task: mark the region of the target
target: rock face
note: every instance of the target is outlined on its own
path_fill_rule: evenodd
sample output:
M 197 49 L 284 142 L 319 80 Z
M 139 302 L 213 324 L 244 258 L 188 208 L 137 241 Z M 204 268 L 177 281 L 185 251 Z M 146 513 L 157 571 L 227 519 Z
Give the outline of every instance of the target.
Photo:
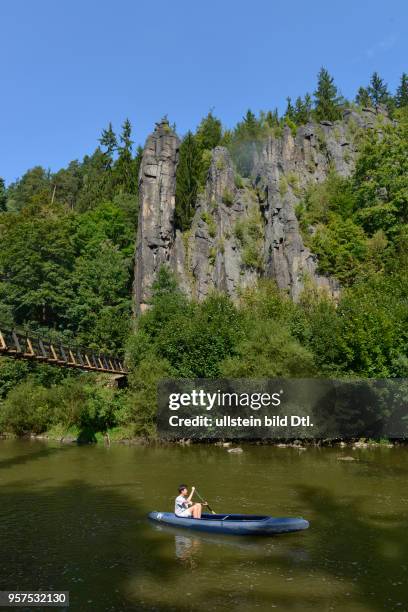
M 340 288 L 333 279 L 319 275 L 317 258 L 304 246 L 295 212 L 295 208 L 308 184 L 324 181 L 332 167 L 341 176 L 349 176 L 354 168 L 358 143 L 356 136 L 361 130 L 378 126 L 377 110 L 363 109 L 359 112 L 347 110 L 342 121 L 333 122 L 310 123 L 298 129 L 296 135 L 287 126 L 280 138 L 270 138 L 260 146 L 253 148 L 253 169 L 250 179 L 243 179 L 236 174 L 228 149 L 221 147 L 214 148 L 204 193 L 199 195 L 191 228 L 188 232 L 181 233 L 174 227 L 175 193 L 175 178 L 178 156 L 179 139 L 170 129 L 166 121 L 159 123 L 145 145 L 139 180 L 139 216 L 134 285 L 136 311 L 144 310 L 148 301 L 151 287 L 158 269 L 163 264 L 167 264 L 176 272 L 182 289 L 191 297 L 201 300 L 214 289 L 228 293 L 233 298 L 237 298 L 240 290 L 252 285 L 262 276 L 274 278 L 280 288 L 287 290 L 294 300 L 298 299 L 307 279 L 336 296 Z
M 167 121 L 163 119 L 156 127 L 154 132 L 148 138 L 145 145 L 139 176 L 139 215 L 135 262 L 134 293 L 135 312 L 143 311 L 149 299 L 151 287 L 157 272 L 161 265 L 168 264 L 175 238 L 174 221 L 176 170 L 178 158 L 179 140 L 175 133 L 171 130 Z

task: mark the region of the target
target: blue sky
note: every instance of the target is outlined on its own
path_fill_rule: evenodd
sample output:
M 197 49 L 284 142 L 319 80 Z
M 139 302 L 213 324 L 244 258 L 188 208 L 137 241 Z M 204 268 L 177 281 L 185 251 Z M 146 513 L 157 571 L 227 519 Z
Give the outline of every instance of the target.
M 111 120 L 116 130 L 127 116 L 134 126 L 134 141 L 142 144 L 157 120 L 167 113 L 181 135 L 195 126 L 211 107 L 227 127 L 234 125 L 249 107 L 256 112 L 275 107 L 284 108 L 287 95 L 294 97 L 314 89 L 317 71 L 323 65 L 327 67 L 344 95 L 353 96 L 358 86 L 367 82 L 372 72 L 376 69 L 394 90 L 403 71 L 408 72 L 408 3 L 404 0 L 359 2 L 348 0 L 282 1 L 254 0 L 248 2 L 225 0 L 167 1 L 105 0 L 0 0 L 0 83 L 0 174 L 9 183 L 36 164 L 55 170 L 93 151 L 102 128 Z

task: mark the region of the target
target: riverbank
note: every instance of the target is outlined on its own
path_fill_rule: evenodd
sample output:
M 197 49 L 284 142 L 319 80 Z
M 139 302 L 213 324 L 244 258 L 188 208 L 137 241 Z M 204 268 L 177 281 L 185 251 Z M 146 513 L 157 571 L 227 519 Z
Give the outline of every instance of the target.
M 124 427 L 113 428 L 104 432 L 95 432 L 91 430 L 80 430 L 74 427 L 67 430 L 58 427 L 41 434 L 29 434 L 21 436 L 6 432 L 0 433 L 0 439 L 20 439 L 55 442 L 63 444 L 93 444 L 109 446 L 115 444 L 133 446 L 187 446 L 199 444 L 222 447 L 229 452 L 239 452 L 241 445 L 258 446 L 269 446 L 279 448 L 294 448 L 301 451 L 308 448 L 331 447 L 356 449 L 379 448 L 377 447 L 390 448 L 408 445 L 408 439 L 384 439 L 357 438 L 348 440 L 334 439 L 320 439 L 308 440 L 304 439 L 288 440 L 283 439 L 259 440 L 204 440 L 182 439 L 174 442 L 156 437 L 147 438 L 133 435 L 129 429 Z

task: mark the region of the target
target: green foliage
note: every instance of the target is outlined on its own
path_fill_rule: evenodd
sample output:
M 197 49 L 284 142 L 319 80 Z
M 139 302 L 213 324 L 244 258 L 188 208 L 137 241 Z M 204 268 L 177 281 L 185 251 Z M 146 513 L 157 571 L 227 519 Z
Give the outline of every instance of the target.
M 318 75 L 318 80 L 317 87 L 314 93 L 315 101 L 315 106 L 314 113 L 317 120 L 320 121 L 325 120 L 334 121 L 341 118 L 341 110 L 343 101 L 339 94 L 333 78 L 323 66 Z
M 249 176 L 252 169 L 254 152 L 259 148 L 259 141 L 268 133 L 269 125 L 266 120 L 258 119 L 252 111 L 248 110 L 242 121 L 238 123 L 233 132 L 228 146 L 239 173 L 243 176 Z
M 390 236 L 397 232 L 400 224 L 406 224 L 408 220 L 408 158 L 407 154 L 408 132 L 408 121 L 401 121 L 398 125 L 384 125 L 382 136 L 372 133 L 367 136 L 356 166 L 354 178 L 354 187 L 356 195 L 356 208 L 360 221 L 365 229 L 371 234 L 380 229 Z
M 209 212 L 205 211 L 201 214 L 201 216 L 202 220 L 207 224 L 209 236 L 213 238 L 216 236 L 216 224 L 214 218 Z
M 390 94 L 388 88 L 386 84 L 376 71 L 371 75 L 370 85 L 366 88 L 371 101 L 374 106 L 382 105 L 386 106 L 389 102 L 390 98 Z
M 53 205 L 43 204 L 24 206 L 20 213 L 4 212 L 0 222 L 0 233 L 3 247 L 0 253 L 0 311 L 9 315 L 9 323 L 28 324 L 33 328 L 42 327 L 70 330 L 84 343 L 103 349 L 117 349 L 122 346 L 127 332 L 130 309 L 130 292 L 131 278 L 130 259 L 133 253 L 134 228 L 123 209 L 111 202 L 106 202 L 82 214 L 67 210 L 56 201 Z
M 43 202 L 51 202 L 52 193 L 51 186 L 50 173 L 46 171 L 39 165 L 26 172 L 22 178 L 9 186 L 7 193 L 7 209 L 16 212 L 20 211 L 24 206 L 32 204 L 36 202 L 36 198 L 40 197 Z
M 40 207 L 33 205 L 23 208 L 21 213 L 4 213 L 1 219 L 0 231 L 2 246 L 0 254 L 0 301 L 12 308 L 15 319 L 18 323 L 29 320 L 37 321 L 46 326 L 67 324 L 66 309 L 72 294 L 69 281 L 75 261 L 75 246 L 73 238 L 76 226 L 76 219 L 57 204 L 51 205 L 46 204 Z
M 200 304 L 187 301 L 174 284 L 174 277 L 167 271 L 161 271 L 158 281 L 154 288 L 151 308 L 139 319 L 136 333 L 130 342 L 129 359 L 137 369 L 145 358 L 153 354 L 168 363 L 173 375 L 184 377 L 212 377 L 218 375 L 220 362 L 234 351 L 234 347 L 239 333 L 239 314 L 227 296 L 214 294 Z M 169 288 L 162 292 L 163 285 Z
M 304 99 L 298 96 L 295 103 L 294 114 L 294 122 L 298 125 L 303 125 L 311 120 L 312 112 L 312 99 L 309 93 L 306 93 Z
M 371 77 L 369 85 L 366 87 L 360 87 L 356 96 L 356 103 L 362 107 L 374 107 L 381 106 L 387 109 L 391 114 L 393 110 L 396 102 L 391 95 L 386 84 L 377 72 L 374 72 Z M 398 89 L 397 94 L 398 96 Z
M 222 139 L 222 126 L 220 121 L 209 112 L 199 125 L 195 134 L 188 132 L 181 144 L 179 154 L 179 161 L 176 176 L 176 205 L 175 214 L 176 226 L 183 231 L 187 231 L 191 227 L 191 223 L 197 202 L 198 193 L 204 189 L 211 161 L 212 149 L 220 144 Z
M 222 202 L 228 206 L 232 206 L 232 205 L 234 201 L 234 195 L 229 189 L 225 188 L 222 194 Z
M 203 118 L 196 132 L 196 141 L 201 151 L 207 150 L 211 150 L 220 144 L 222 139 L 222 125 L 220 120 L 213 116 L 212 112 L 210 111 L 205 118 Z
M 225 359 L 222 365 L 222 375 L 230 377 L 252 377 L 256 378 L 282 376 L 309 376 L 315 373 L 312 353 L 301 345 L 293 335 L 290 328 L 290 321 L 293 316 L 295 307 L 289 298 L 280 293 L 272 282 L 266 281 L 260 283 L 257 289 L 249 289 L 243 295 L 241 304 L 242 314 L 242 338 L 236 349 L 237 354 Z
M 116 196 L 127 194 L 135 198 L 137 194 L 138 174 L 141 158 L 141 147 L 134 158 L 132 153 L 131 124 L 127 119 L 123 125 L 119 139 L 115 134 L 111 123 L 103 130 L 99 141 L 103 149 L 98 148 L 90 155 L 86 155 L 81 163 L 76 160 L 69 163 L 67 167 L 53 174 L 39 166 L 34 167 L 26 172 L 21 179 L 10 185 L 7 190 L 7 210 L 17 212 L 32 204 L 51 204 L 57 201 L 71 210 L 82 211 L 92 209 L 103 201 L 114 200 Z
M 350 219 L 343 219 L 339 214 L 331 213 L 326 225 L 319 225 L 310 242 L 312 252 L 318 256 L 318 266 L 321 273 L 329 275 L 334 275 L 343 285 L 352 282 L 359 273 L 361 267 L 365 262 L 367 254 L 367 238 L 363 229 L 357 225 Z
M 264 266 L 263 257 L 264 225 L 261 213 L 259 207 L 254 204 L 249 211 L 248 216 L 238 220 L 235 225 L 234 230 L 235 236 L 242 246 L 242 260 L 245 265 L 256 270 L 262 271 Z
M 134 194 L 137 192 L 138 180 L 138 168 L 139 160 L 133 158 L 132 149 L 133 142 L 131 138 L 132 127 L 130 122 L 127 118 L 122 125 L 122 131 L 120 135 L 120 144 L 117 146 L 118 156 L 113 169 L 113 181 L 116 192 L 123 193 Z
M 236 173 L 234 176 L 234 180 L 235 186 L 237 189 L 241 189 L 244 188 L 244 183 L 243 179 L 239 173 Z
M 122 413 L 120 422 L 131 426 L 133 434 L 151 439 L 156 435 L 155 423 L 157 407 L 157 387 L 159 382 L 164 379 L 174 375 L 172 368 L 166 360 L 159 357 L 153 353 L 148 353 L 139 363 L 137 369 L 134 370 L 129 377 L 129 390 L 125 399 L 125 408 Z
M 176 227 L 183 231 L 189 229 L 194 214 L 198 192 L 201 168 L 201 164 L 200 151 L 195 138 L 191 132 L 188 133 L 181 143 L 179 153 L 179 161 L 176 176 L 176 196 L 175 215 Z
M 18 383 L 26 378 L 30 370 L 29 362 L 15 360 L 7 358 L 2 358 L 0 361 L 0 399 L 4 399 L 10 390 L 14 388 Z
M 372 106 L 372 101 L 370 95 L 366 87 L 360 87 L 358 90 L 355 100 L 358 105 L 362 107 L 368 107 Z
M 312 100 L 310 94 L 306 93 L 304 100 L 301 96 L 297 97 L 294 105 L 293 105 L 290 97 L 287 98 L 287 108 L 284 116 L 285 122 L 291 129 L 293 134 L 296 135 L 296 130 L 297 126 L 303 125 L 310 121 L 312 113 Z
M 68 377 L 58 385 L 45 386 L 32 376 L 16 385 L 10 390 L 5 401 L 0 407 L 0 431 L 4 431 L 18 435 L 35 434 L 41 434 L 59 425 L 63 433 L 74 427 L 78 431 L 80 440 L 86 432 L 87 441 L 95 441 L 95 432 L 105 432 L 116 424 L 117 420 L 116 416 L 122 404 L 122 398 L 119 392 L 106 386 L 106 381 L 99 381 L 94 377 L 90 378 L 88 374 L 74 377 Z
M 113 130 L 112 123 L 110 122 L 107 129 L 104 129 L 99 140 L 100 144 L 105 148 L 104 152 L 107 160 L 106 168 L 109 169 L 112 167 L 114 153 L 117 151 L 118 145 L 117 139 L 116 135 Z
M 366 271 L 380 270 L 387 252 L 388 240 L 382 228 L 377 228 L 371 236 L 361 222 L 361 212 L 358 199 L 359 194 L 356 188 L 354 179 L 346 179 L 331 172 L 326 180 L 322 183 L 309 186 L 302 200 L 297 207 L 296 212 L 305 242 L 318 257 L 319 271 L 336 277 L 341 283 L 347 285 L 353 282 Z
M 403 108 L 408 107 L 408 75 L 404 72 L 401 77 L 400 84 L 397 89 L 395 97 L 395 103 L 397 108 Z
M 31 381 L 27 381 L 20 384 L 10 391 L 6 400 L 0 410 L 0 430 L 9 432 L 20 436 L 29 433 L 40 434 L 47 430 L 48 427 L 56 421 L 55 417 L 58 406 L 58 394 L 54 389 L 50 390 L 36 384 Z
M 343 359 L 342 369 L 361 376 L 375 377 L 406 376 L 408 371 L 403 359 L 408 353 L 408 311 L 405 298 L 408 294 L 408 271 L 406 267 L 397 274 L 375 275 L 360 283 L 345 293 L 338 307 L 338 316 L 341 322 L 339 328 L 338 343 Z

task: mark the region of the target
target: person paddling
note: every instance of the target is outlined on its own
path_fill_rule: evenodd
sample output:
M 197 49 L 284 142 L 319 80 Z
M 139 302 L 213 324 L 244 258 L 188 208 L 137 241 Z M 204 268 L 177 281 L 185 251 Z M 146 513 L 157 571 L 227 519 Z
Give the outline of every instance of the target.
M 193 496 L 196 488 L 192 486 L 191 492 L 189 495 L 187 485 L 181 484 L 178 488 L 179 494 L 175 501 L 175 515 L 179 517 L 200 519 L 202 512 L 202 506 L 207 504 L 204 502 L 203 504 L 199 503 L 193 503 L 191 500 Z

